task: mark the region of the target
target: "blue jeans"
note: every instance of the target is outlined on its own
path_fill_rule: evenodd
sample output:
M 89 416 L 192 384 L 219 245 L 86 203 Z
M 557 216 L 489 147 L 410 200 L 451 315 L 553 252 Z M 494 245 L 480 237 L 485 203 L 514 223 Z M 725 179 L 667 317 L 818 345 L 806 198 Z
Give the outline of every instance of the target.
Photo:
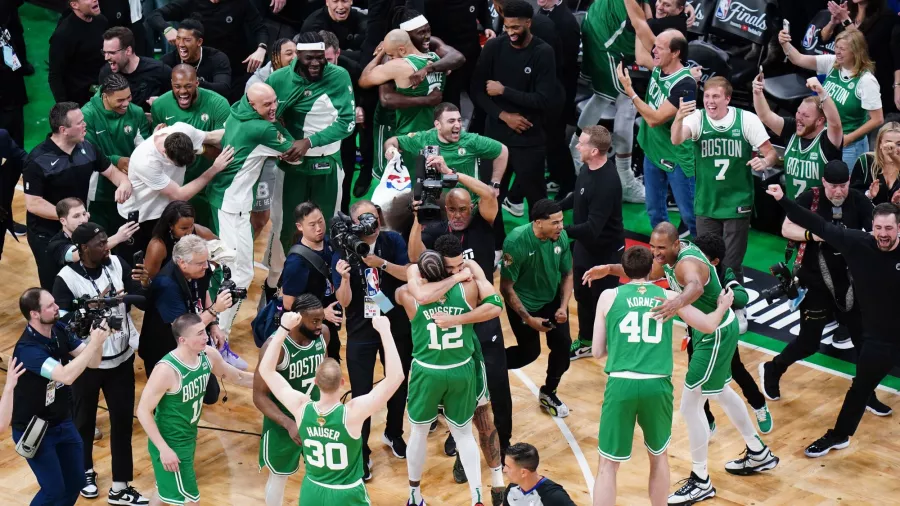
M 646 202 L 646 206 L 652 227 L 669 220 L 666 202 L 669 185 L 672 190 L 681 216 L 682 222 L 686 224 L 692 236 L 697 237 L 696 222 L 693 207 L 694 200 L 695 178 L 685 176 L 680 166 L 676 166 L 672 172 L 666 172 L 659 168 L 645 156 L 643 164 Z
M 843 147 L 842 152 L 842 161 L 847 164 L 848 168 L 851 173 L 858 158 L 863 154 L 869 151 L 868 136 L 863 136 L 862 138 L 850 144 Z
M 85 484 L 83 461 L 83 441 L 70 418 L 60 424 L 48 429 L 35 456 L 27 460 L 41 488 L 31 502 L 30 506 L 73 506 L 79 497 L 79 493 Z M 23 431 L 13 429 L 12 433 L 15 444 L 22 437 Z

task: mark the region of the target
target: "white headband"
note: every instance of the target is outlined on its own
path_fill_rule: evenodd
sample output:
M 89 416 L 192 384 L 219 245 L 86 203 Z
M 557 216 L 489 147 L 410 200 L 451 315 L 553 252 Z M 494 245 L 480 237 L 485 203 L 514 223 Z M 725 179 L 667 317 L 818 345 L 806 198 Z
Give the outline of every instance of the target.
M 419 28 L 428 24 L 428 21 L 423 14 L 404 22 L 399 25 L 401 29 L 408 32 Z
M 318 43 L 302 43 L 296 45 L 296 51 L 314 51 L 318 50 L 325 51 L 325 45 L 323 41 Z

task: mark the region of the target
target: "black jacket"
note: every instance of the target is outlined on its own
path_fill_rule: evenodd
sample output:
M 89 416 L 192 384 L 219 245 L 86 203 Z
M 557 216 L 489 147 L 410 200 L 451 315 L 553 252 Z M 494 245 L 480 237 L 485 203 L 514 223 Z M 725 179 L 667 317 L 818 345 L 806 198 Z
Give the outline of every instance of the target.
M 345 51 L 350 50 L 358 50 L 361 48 L 366 32 L 367 21 L 366 16 L 356 9 L 351 9 L 347 20 L 343 22 L 336 22 L 329 15 L 326 7 L 322 7 L 309 15 L 302 24 L 301 33 L 305 32 L 325 30 L 333 33 L 338 37 L 340 49 Z
M 565 109 L 563 113 L 563 119 L 569 124 L 574 124 L 577 119 L 574 103 L 579 73 L 578 57 L 581 44 L 580 25 L 572 12 L 564 2 L 555 7 L 547 14 L 540 8 L 536 17 L 541 16 L 547 17 L 553 22 L 560 39 L 561 47 L 561 61 L 557 64 L 562 66 L 562 82 L 566 94 Z
M 197 65 L 193 65 L 197 70 L 197 74 L 201 87 L 215 92 L 227 98 L 231 88 L 231 68 L 228 56 L 221 51 L 212 47 L 202 46 L 201 51 L 201 57 Z M 162 56 L 160 60 L 166 65 L 173 68 L 182 62 L 176 50 Z
M 55 102 L 72 101 L 82 105 L 89 101 L 92 96 L 91 86 L 97 84 L 98 71 L 106 64 L 102 52 L 103 39 L 102 35 L 108 27 L 108 20 L 102 15 L 98 16 L 89 23 L 84 22 L 73 13 L 62 18 L 50 39 L 48 80 Z

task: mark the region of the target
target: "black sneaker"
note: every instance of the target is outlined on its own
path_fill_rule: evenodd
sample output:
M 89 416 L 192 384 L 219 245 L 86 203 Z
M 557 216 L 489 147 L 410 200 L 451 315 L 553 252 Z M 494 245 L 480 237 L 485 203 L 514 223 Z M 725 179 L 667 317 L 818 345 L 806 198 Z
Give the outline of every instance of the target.
M 108 499 L 108 503 L 114 505 L 132 506 L 139 505 L 148 505 L 150 500 L 144 497 L 132 486 L 127 486 L 127 487 L 115 493 L 112 489 L 109 490 Z
M 455 482 L 459 484 L 466 483 L 468 480 L 464 469 L 461 463 L 460 455 L 457 453 L 455 462 L 454 463 L 452 471 L 453 477 Z
M 359 177 L 354 184 L 353 191 L 353 196 L 356 198 L 361 198 L 367 194 L 370 188 L 372 180 L 370 179 L 366 182 L 365 178 Z
M 849 437 L 841 437 L 835 434 L 833 430 L 828 430 L 824 435 L 806 448 L 804 453 L 807 457 L 814 458 L 820 457 L 829 453 L 832 449 L 837 450 L 843 449 L 849 446 Z
M 23 224 L 17 222 L 13 222 L 13 230 L 15 235 L 21 237 L 27 235 L 27 227 Z
M 438 424 L 438 422 L 436 418 L 431 424 L 429 430 L 429 434 L 435 432 L 437 428 Z
M 878 416 L 883 417 L 890 416 L 892 413 L 892 408 L 879 401 L 876 396 L 874 391 L 867 402 L 866 410 Z
M 366 481 L 370 481 L 372 478 L 372 463 L 371 459 L 368 459 L 365 466 L 364 464 L 364 473 L 363 480 Z
M 491 496 L 492 506 L 502 506 L 505 498 L 504 495 L 505 490 L 501 487 L 491 487 Z
M 386 445 L 390 447 L 394 456 L 400 459 L 406 459 L 406 454 L 407 446 L 404 440 L 400 437 L 394 437 L 392 438 L 383 433 L 382 438 L 382 442 Z
M 681 485 L 675 492 L 668 497 L 668 505 L 672 506 L 681 505 L 690 505 L 700 501 L 712 498 L 716 496 L 716 490 L 711 484 L 709 477 L 705 480 L 700 480 L 698 476 L 692 472 L 689 478 L 682 480 L 677 484 Z
M 754 452 L 747 447 L 740 458 L 726 463 L 725 468 L 728 473 L 742 476 L 746 476 L 763 471 L 775 468 L 779 462 L 779 458 L 775 456 L 766 445 L 758 452 Z
M 85 471 L 85 486 L 81 490 L 80 494 L 84 497 L 89 499 L 98 498 L 99 492 L 96 482 L 97 477 L 97 473 L 92 471 Z
M 780 399 L 780 376 L 773 371 L 774 364 L 770 362 L 759 363 L 758 369 L 761 387 L 762 392 L 767 399 L 774 401 Z
M 457 455 L 457 450 L 456 443 L 454 439 L 452 434 L 449 434 L 444 444 L 444 453 L 448 456 L 452 457 Z

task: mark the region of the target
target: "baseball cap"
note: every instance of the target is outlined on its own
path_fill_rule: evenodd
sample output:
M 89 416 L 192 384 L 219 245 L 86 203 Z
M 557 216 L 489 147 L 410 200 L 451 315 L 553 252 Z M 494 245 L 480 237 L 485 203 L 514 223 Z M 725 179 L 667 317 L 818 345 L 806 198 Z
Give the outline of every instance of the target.
M 95 223 L 87 222 L 78 226 L 72 234 L 72 242 L 77 246 L 86 244 L 101 233 L 106 233 L 105 229 L 101 226 Z

